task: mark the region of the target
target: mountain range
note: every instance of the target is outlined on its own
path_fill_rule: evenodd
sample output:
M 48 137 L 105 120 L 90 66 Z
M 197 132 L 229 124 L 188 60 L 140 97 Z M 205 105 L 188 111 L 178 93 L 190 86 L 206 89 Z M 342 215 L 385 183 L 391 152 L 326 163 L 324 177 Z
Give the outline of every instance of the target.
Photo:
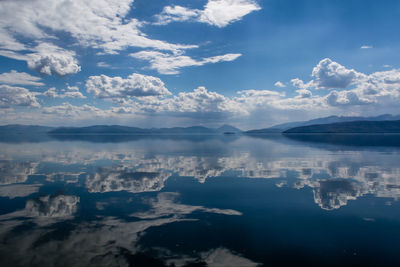
M 83 127 L 51 127 L 31 125 L 7 125 L 3 126 L 0 126 L 0 134 L 5 135 L 39 135 L 43 134 L 52 135 L 95 135 L 93 134 L 102 135 L 132 135 L 173 134 L 177 135 L 181 134 L 204 135 L 210 134 L 237 133 L 241 133 L 242 131 L 235 127 L 228 125 L 224 125 L 218 128 L 209 128 L 201 126 L 164 128 L 151 128 L 149 129 L 134 127 L 115 125 L 98 125 Z
M 318 125 L 336 123 L 344 122 L 367 121 L 385 121 L 400 120 L 400 115 L 383 114 L 378 116 L 369 117 L 351 116 L 331 116 L 309 120 L 308 121 L 292 122 L 280 124 L 267 128 L 261 129 L 251 130 L 244 132 L 247 134 L 258 134 L 277 133 L 281 133 L 293 128 L 298 127 L 314 125 Z
M 393 121 L 363 121 L 343 122 L 327 124 L 321 124 L 305 126 L 295 127 L 287 130 L 282 133 L 287 134 L 338 134 L 347 133 L 360 134 L 391 133 L 400 133 L 400 120 Z
M 56 136 L 65 135 L 204 135 L 227 134 L 238 134 L 242 133 L 252 135 L 252 134 L 291 133 L 387 133 L 385 132 L 395 133 L 400 132 L 397 127 L 400 129 L 400 115 L 395 115 L 385 114 L 380 116 L 370 117 L 358 117 L 332 116 L 305 121 L 285 123 L 262 129 L 243 131 L 231 125 L 226 125 L 216 128 L 210 128 L 202 126 L 162 128 L 144 128 L 116 125 L 98 125 L 83 127 L 51 127 L 32 125 L 8 125 L 0 126 L 0 135 L 27 135 L 31 136 L 38 135 Z

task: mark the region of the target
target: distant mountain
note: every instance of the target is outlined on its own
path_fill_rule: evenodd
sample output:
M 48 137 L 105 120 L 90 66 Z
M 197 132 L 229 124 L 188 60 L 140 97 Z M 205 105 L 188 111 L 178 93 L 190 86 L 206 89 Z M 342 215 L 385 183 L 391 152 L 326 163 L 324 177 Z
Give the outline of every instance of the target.
M 248 131 L 244 133 L 251 134 L 279 133 L 283 132 L 289 129 L 297 127 L 313 125 L 329 124 L 334 123 L 344 122 L 361 121 L 379 121 L 396 120 L 400 120 L 400 115 L 383 114 L 378 116 L 372 117 L 368 117 L 346 116 L 331 116 L 320 118 L 318 118 L 306 121 L 294 122 L 280 124 L 267 128 Z
M 115 134 L 119 135 L 126 134 L 219 134 L 228 131 L 241 132 L 241 130 L 229 125 L 225 125 L 220 127 L 216 129 L 200 126 L 184 127 L 162 128 L 157 128 L 145 129 L 133 127 L 114 125 L 109 126 L 105 125 L 95 125 L 97 126 L 79 127 L 62 127 L 50 130 L 48 133 L 51 135 L 68 135 L 75 134 L 73 135 L 96 134 Z
M 400 120 L 392 121 L 385 120 L 387 121 L 363 121 L 343 122 L 327 124 L 322 124 L 305 126 L 297 127 L 292 128 L 283 132 L 285 134 L 296 134 L 300 133 L 302 134 L 329 133 L 329 134 L 342 133 L 400 133 Z
M 216 129 L 215 130 L 220 133 L 240 133 L 243 131 L 239 129 L 230 125 L 224 125 Z
M 146 133 L 148 132 L 144 129 L 133 127 L 114 125 L 109 126 L 107 125 L 94 125 L 96 126 L 78 127 L 61 127 L 50 130 L 48 133 L 52 135 L 55 134 L 135 134 L 141 134 Z
M 20 135 L 27 134 L 25 135 L 41 134 L 46 133 L 50 131 L 55 128 L 50 127 L 34 125 L 24 125 L 14 124 L 12 125 L 8 125 L 0 126 L 0 134 L 4 135 L 5 134 L 16 134 Z

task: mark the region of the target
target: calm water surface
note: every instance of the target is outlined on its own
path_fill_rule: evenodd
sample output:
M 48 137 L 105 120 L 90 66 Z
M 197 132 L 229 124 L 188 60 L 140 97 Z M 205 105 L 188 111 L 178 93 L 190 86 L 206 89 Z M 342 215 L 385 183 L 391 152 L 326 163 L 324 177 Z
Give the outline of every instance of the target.
M 352 136 L 339 138 L 337 142 L 314 137 L 300 138 L 275 135 L 261 137 L 239 136 L 225 136 L 117 137 L 70 137 L 41 141 L 1 140 L 0 145 L 0 266 L 314 266 L 329 265 L 400 266 L 400 207 L 398 199 L 400 195 L 400 148 L 395 142 L 379 143 Z

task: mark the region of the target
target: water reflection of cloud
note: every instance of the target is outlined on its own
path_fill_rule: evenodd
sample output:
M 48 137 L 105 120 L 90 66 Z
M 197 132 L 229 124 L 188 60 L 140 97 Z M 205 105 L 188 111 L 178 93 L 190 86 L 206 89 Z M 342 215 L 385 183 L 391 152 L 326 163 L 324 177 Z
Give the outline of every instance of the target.
M 134 193 L 157 191 L 162 189 L 167 179 L 173 175 L 194 178 L 203 184 L 207 179 L 226 175 L 239 177 L 269 179 L 279 179 L 277 184 L 298 188 L 309 187 L 314 190 L 317 204 L 327 209 L 337 208 L 348 203 L 348 201 L 368 194 L 396 199 L 400 196 L 400 177 L 399 154 L 397 150 L 382 153 L 378 150 L 364 151 L 360 149 L 341 151 L 332 151 L 298 145 L 289 145 L 268 140 L 239 138 L 227 148 L 225 143 L 214 140 L 209 142 L 191 143 L 187 141 L 172 140 L 151 140 L 121 144 L 108 144 L 66 143 L 26 144 L 25 161 L 20 159 L 21 149 L 20 145 L 3 145 L 7 154 L 7 160 L 0 161 L 0 184 L 9 184 L 27 182 L 27 177 L 32 174 L 44 174 L 47 182 L 77 183 L 82 178 L 89 192 L 96 193 L 123 191 Z M 349 184 L 354 186 L 357 193 L 326 186 L 329 179 L 347 179 Z M 59 166 L 64 166 L 61 172 Z M 334 190 L 329 194 L 328 190 Z
M 80 199 L 79 197 L 71 195 L 61 195 L 51 196 L 47 195 L 47 196 L 38 197 L 34 199 L 28 199 L 23 210 L 18 210 L 11 213 L 1 215 L 0 220 L 1 224 L 7 224 L 6 222 L 9 220 L 14 220 L 20 218 L 29 218 L 35 223 L 41 225 L 46 225 L 65 220 L 72 219 L 74 215 L 77 210 Z M 21 223 L 23 222 L 21 219 Z
M 208 208 L 201 206 L 186 205 L 178 203 L 176 198 L 180 197 L 178 193 L 170 192 L 164 192 L 158 194 L 157 198 L 152 199 L 148 199 L 147 202 L 149 204 L 150 208 L 144 212 L 138 212 L 131 214 L 131 216 L 143 219 L 151 219 L 170 216 L 180 216 L 190 214 L 196 211 L 202 211 L 202 212 L 219 214 L 228 215 L 242 215 L 242 213 L 235 210 L 227 209 Z
M 260 265 L 248 259 L 241 256 L 235 254 L 231 251 L 225 248 L 216 248 L 218 249 L 214 249 L 207 252 L 202 253 L 202 257 L 207 266 L 212 267 L 222 267 L 233 266 L 250 267 L 254 267 Z
M 24 197 L 38 192 L 40 187 L 43 186 L 40 184 L 13 184 L 9 185 L 6 185 L 0 186 L 0 197 L 7 197 L 11 199 L 18 197 Z
M 362 184 L 352 181 L 348 179 L 334 179 L 330 180 L 322 180 L 317 182 L 318 186 L 315 187 L 314 192 L 314 197 L 315 201 L 320 207 L 324 209 L 329 210 L 337 209 L 343 206 L 347 205 L 348 200 L 354 200 L 363 194 L 364 189 L 362 188 Z
M 29 175 L 33 174 L 35 172 L 37 165 L 37 163 L 33 162 L 23 162 L 8 160 L 1 160 L 0 163 L 0 183 L 1 185 L 18 183 L 23 183 L 27 181 Z
M 173 258 L 166 261 L 166 266 L 197 266 L 220 267 L 229 267 L 234 266 L 247 267 L 251 267 L 260 266 L 260 264 L 254 262 L 249 259 L 226 248 L 222 247 L 218 247 L 210 250 L 201 252 L 196 255 L 192 256 L 186 255 L 168 255 Z
M 88 175 L 86 182 L 86 186 L 91 193 L 100 193 L 116 191 L 127 191 L 132 193 L 136 193 L 156 191 L 160 191 L 164 186 L 164 182 L 168 179 L 171 174 L 159 172 L 147 172 L 133 171 L 121 166 L 112 166 L 114 167 L 101 168 L 95 173 Z
M 141 253 L 143 248 L 139 245 L 140 239 L 150 228 L 163 226 L 167 224 L 191 220 L 187 216 L 196 211 L 227 215 L 241 215 L 238 211 L 179 204 L 177 200 L 179 194 L 167 192 L 158 194 L 157 198 L 144 201 L 151 205 L 150 213 L 138 213 L 133 215 L 137 218 L 144 218 L 140 220 L 128 221 L 111 217 L 99 217 L 94 221 L 87 221 L 79 223 L 70 223 L 69 231 L 64 234 L 62 239 L 52 234 L 53 226 L 48 224 L 40 224 L 36 227 L 32 228 L 27 227 L 14 232 L 9 236 L 9 232 L 22 223 L 17 221 L 20 216 L 41 217 L 56 217 L 60 219 L 67 219 L 76 212 L 76 205 L 80 199 L 74 196 L 58 196 L 52 197 L 48 196 L 27 201 L 25 210 L 8 214 L 0 219 L 1 226 L 0 237 L 0 256 L 10 255 L 5 262 L 9 265 L 27 265 L 48 266 L 56 262 L 61 262 L 66 266 L 129 266 L 134 255 Z M 219 248 L 205 253 L 201 253 L 197 255 L 196 261 L 206 262 L 212 264 L 209 266 L 229 266 L 233 263 L 241 263 L 250 264 L 245 266 L 256 266 L 250 261 L 224 248 Z M 191 258 L 184 255 L 179 255 L 180 259 Z M 47 242 L 40 242 L 45 238 Z M 176 263 L 180 262 L 176 256 Z

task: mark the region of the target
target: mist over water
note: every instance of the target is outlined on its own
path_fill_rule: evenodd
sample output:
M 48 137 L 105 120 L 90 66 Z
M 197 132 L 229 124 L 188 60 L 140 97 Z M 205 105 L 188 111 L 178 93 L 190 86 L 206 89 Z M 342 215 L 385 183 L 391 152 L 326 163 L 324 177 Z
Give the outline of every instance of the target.
M 0 146 L 0 266 L 239 266 L 332 265 L 399 265 L 396 248 L 400 237 L 400 206 L 397 200 L 400 195 L 400 147 L 394 142 L 378 142 L 379 136 L 341 136 L 327 140 L 319 136 L 283 136 L 279 134 L 259 137 L 235 135 L 185 136 L 116 136 L 80 137 L 56 140 L 2 140 Z M 373 137 L 374 143 L 363 141 Z

